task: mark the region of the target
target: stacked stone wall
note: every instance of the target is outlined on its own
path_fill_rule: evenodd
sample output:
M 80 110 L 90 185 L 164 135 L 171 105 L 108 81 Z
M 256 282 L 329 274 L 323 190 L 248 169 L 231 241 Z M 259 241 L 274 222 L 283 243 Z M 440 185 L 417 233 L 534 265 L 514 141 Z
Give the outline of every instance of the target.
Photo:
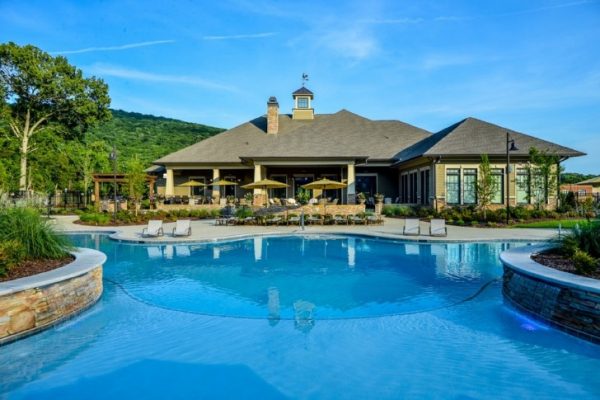
M 103 291 L 102 276 L 102 266 L 101 265 L 81 275 L 41 287 L 37 287 L 11 293 L 0 296 L 0 344 L 43 329 L 63 320 L 94 304 L 100 297 Z

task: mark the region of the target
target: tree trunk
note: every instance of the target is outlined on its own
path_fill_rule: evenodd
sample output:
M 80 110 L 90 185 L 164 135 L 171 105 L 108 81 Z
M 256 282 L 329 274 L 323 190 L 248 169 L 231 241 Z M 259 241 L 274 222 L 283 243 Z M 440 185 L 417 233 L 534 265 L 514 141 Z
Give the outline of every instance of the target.
M 21 150 L 20 169 L 20 173 L 19 186 L 21 191 L 27 191 L 27 166 L 29 146 L 29 120 L 27 119 L 25 128 L 22 135 L 21 142 Z

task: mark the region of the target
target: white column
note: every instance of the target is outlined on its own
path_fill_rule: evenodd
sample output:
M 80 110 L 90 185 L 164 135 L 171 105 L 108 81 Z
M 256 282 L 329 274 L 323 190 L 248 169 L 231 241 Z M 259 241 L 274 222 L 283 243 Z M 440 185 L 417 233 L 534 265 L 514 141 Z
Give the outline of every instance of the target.
M 166 171 L 166 180 L 165 195 L 168 196 L 173 196 L 174 194 L 174 176 L 173 169 L 171 168 L 167 168 Z
M 212 198 L 218 200 L 220 197 L 220 187 L 218 186 L 212 186 Z M 220 170 L 218 169 L 213 169 L 213 181 L 216 181 L 220 179 Z
M 355 199 L 356 194 L 355 187 L 355 165 L 353 164 L 348 164 L 347 167 L 347 203 L 350 204 L 355 204 L 356 202 L 356 197 Z

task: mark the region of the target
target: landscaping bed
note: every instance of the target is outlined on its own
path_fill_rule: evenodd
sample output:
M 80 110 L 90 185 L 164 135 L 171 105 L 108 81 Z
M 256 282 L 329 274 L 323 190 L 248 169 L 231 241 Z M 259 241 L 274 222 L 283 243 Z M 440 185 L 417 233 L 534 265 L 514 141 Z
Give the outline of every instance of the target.
M 597 279 L 600 279 L 600 269 L 597 269 L 588 273 L 580 273 L 577 268 L 573 259 L 566 256 L 556 249 L 553 249 L 546 252 L 535 254 L 532 257 L 533 260 L 545 266 L 561 271 L 575 274 Z
M 45 260 L 27 260 L 18 265 L 14 266 L 10 269 L 8 271 L 6 275 L 0 277 L 0 282 L 8 281 L 38 274 L 62 267 L 72 262 L 75 258 L 69 255 L 62 258 Z
M 533 260 L 545 266 L 553 268 L 558 270 L 592 278 L 600 279 L 600 222 L 587 222 L 583 224 L 558 240 L 553 248 L 532 256 Z

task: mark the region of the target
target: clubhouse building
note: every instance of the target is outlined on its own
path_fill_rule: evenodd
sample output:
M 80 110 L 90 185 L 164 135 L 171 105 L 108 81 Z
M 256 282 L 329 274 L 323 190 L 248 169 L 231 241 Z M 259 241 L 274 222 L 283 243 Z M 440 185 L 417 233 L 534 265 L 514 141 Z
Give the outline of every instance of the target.
M 560 156 L 560 161 L 585 154 L 576 150 L 473 118 L 467 118 L 435 133 L 395 120 L 371 120 L 346 110 L 330 114 L 316 114 L 313 106 L 314 94 L 304 86 L 291 94 L 295 103 L 291 114 L 281 113 L 276 97 L 268 98 L 266 114 L 183 149 L 156 160 L 154 170 L 159 173 L 158 193 L 168 198 L 176 196 L 208 196 L 213 198 L 224 195 L 242 197 L 247 193 L 241 186 L 266 178 L 289 184 L 287 188 L 272 190 L 271 197 L 293 198 L 304 184 L 323 178 L 347 183 L 346 189 L 313 191 L 312 196 L 336 199 L 341 204 L 354 204 L 358 193 L 364 193 L 368 199 L 378 193 L 385 197 L 385 202 L 431 206 L 437 209 L 449 206 L 477 204 L 476 188 L 482 154 L 488 154 L 497 190 L 492 203 L 504 204 L 508 189 L 511 205 L 530 203 L 528 172 L 529 152 L 530 147 Z M 191 180 L 208 185 L 220 179 L 238 184 L 224 187 L 205 186 L 194 187 L 180 186 Z M 510 169 L 506 172 L 507 132 L 518 148 L 510 152 Z M 262 189 L 253 189 L 254 195 L 262 194 Z M 551 196 L 544 201 L 551 204 Z

